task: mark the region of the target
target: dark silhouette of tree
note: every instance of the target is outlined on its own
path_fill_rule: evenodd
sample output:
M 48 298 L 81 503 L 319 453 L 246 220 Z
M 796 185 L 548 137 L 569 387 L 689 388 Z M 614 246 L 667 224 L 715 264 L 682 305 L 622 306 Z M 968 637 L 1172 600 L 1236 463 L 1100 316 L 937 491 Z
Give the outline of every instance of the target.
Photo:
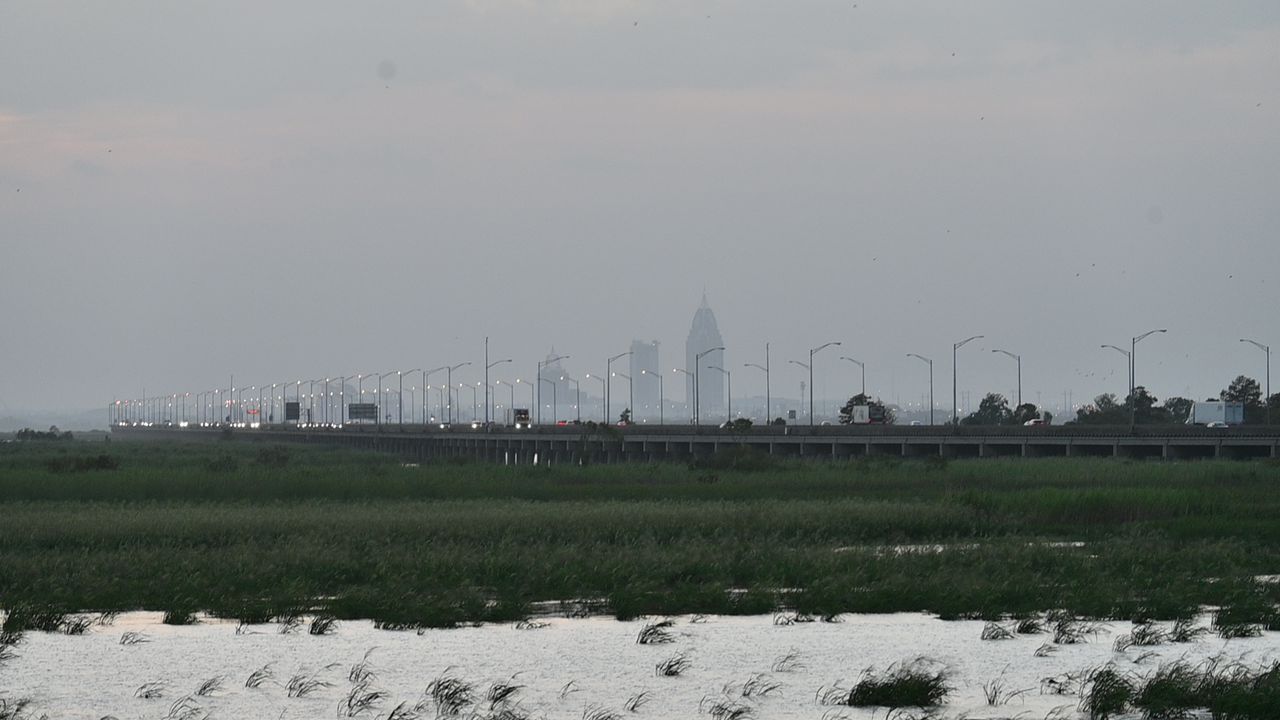
M 1257 380 L 1241 375 L 1230 383 L 1229 387 L 1220 392 L 1220 399 L 1227 402 L 1238 402 L 1244 405 L 1246 423 L 1261 423 L 1266 421 L 1265 407 L 1262 402 L 1262 389 Z
M 1025 403 L 1020 405 L 1013 411 L 1011 420 L 1012 424 L 1021 425 L 1031 420 L 1040 418 L 1040 412 L 1036 405 L 1029 403 Z
M 871 423 L 876 424 L 894 424 L 896 417 L 894 410 L 888 407 L 878 399 L 873 399 L 864 393 L 859 393 L 850 398 L 840 409 L 839 420 L 840 424 L 853 424 L 853 407 L 864 405 L 868 407 L 868 412 Z
M 1013 412 L 1009 409 L 1007 399 L 999 393 L 988 393 L 982 400 L 977 410 L 960 421 L 962 425 L 1003 425 L 1011 423 L 1013 418 Z
M 1187 398 L 1179 397 L 1168 398 L 1163 402 L 1163 407 L 1168 414 L 1171 422 L 1176 423 L 1185 423 L 1189 417 L 1194 401 Z

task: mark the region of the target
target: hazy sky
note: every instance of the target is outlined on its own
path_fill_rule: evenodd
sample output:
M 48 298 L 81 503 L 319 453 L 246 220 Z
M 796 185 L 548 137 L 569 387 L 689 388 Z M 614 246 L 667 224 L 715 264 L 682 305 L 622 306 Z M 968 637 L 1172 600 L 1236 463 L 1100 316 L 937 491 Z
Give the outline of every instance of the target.
M 527 376 L 553 343 L 573 373 L 598 372 L 635 337 L 662 341 L 664 365 L 682 364 L 684 338 L 705 286 L 735 367 L 763 360 L 763 343 L 772 342 L 775 394 L 797 394 L 801 372 L 785 362 L 830 339 L 846 344 L 819 357 L 819 395 L 855 389 L 856 371 L 839 353 L 867 361 L 869 390 L 904 403 L 928 391 L 926 369 L 905 352 L 934 357 L 939 402 L 950 402 L 951 343 L 975 333 L 988 337 L 961 350 L 961 390 L 1012 392 L 1014 363 L 991 348 L 1023 353 L 1026 399 L 1125 391 L 1124 358 L 1098 348 L 1158 326 L 1170 331 L 1139 344 L 1138 379 L 1158 396 L 1215 393 L 1239 372 L 1263 377 L 1263 353 L 1236 341 L 1244 336 L 1280 344 L 1280 2 L 1042 2 L 471 0 L 383 2 L 53 2 L 2 0 L 0 4 L 0 410 L 101 407 L 114 397 L 211 388 L 235 374 L 237 385 L 476 361 L 488 334 L 495 359 L 511 356 L 519 363 L 499 377 Z M 763 393 L 763 377 L 735 372 L 734 394 Z

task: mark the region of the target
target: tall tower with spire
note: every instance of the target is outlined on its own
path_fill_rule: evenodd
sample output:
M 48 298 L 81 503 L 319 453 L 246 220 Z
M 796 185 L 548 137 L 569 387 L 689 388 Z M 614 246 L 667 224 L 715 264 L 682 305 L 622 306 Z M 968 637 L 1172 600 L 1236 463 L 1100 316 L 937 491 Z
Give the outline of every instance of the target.
M 702 357 L 698 372 L 700 379 L 698 391 L 701 419 L 713 422 L 726 411 L 726 379 L 723 373 L 708 369 L 712 366 L 724 368 L 724 350 L 716 350 Z M 695 373 L 696 358 L 698 354 L 717 347 L 724 347 L 724 342 L 704 291 L 701 303 L 694 315 L 686 343 L 686 370 L 691 374 Z M 690 416 L 694 412 L 694 377 L 686 376 L 686 397 Z

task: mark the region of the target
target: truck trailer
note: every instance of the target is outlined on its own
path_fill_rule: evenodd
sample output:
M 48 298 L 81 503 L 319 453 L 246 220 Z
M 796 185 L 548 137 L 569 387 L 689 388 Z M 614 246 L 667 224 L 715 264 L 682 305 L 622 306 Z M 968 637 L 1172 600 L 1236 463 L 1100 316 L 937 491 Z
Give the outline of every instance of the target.
M 1207 425 L 1213 423 L 1218 423 L 1228 425 L 1238 425 L 1244 423 L 1244 404 L 1239 402 L 1212 401 L 1194 402 L 1186 423 L 1197 425 Z

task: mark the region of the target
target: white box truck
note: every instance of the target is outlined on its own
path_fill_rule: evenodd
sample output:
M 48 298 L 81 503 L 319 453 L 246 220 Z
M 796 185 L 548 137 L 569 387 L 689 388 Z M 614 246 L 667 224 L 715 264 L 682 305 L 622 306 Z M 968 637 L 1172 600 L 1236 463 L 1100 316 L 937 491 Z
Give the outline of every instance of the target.
M 1244 424 L 1244 404 L 1239 402 L 1211 401 L 1195 402 L 1187 420 L 1187 424 L 1203 425 L 1216 424 L 1235 425 Z

